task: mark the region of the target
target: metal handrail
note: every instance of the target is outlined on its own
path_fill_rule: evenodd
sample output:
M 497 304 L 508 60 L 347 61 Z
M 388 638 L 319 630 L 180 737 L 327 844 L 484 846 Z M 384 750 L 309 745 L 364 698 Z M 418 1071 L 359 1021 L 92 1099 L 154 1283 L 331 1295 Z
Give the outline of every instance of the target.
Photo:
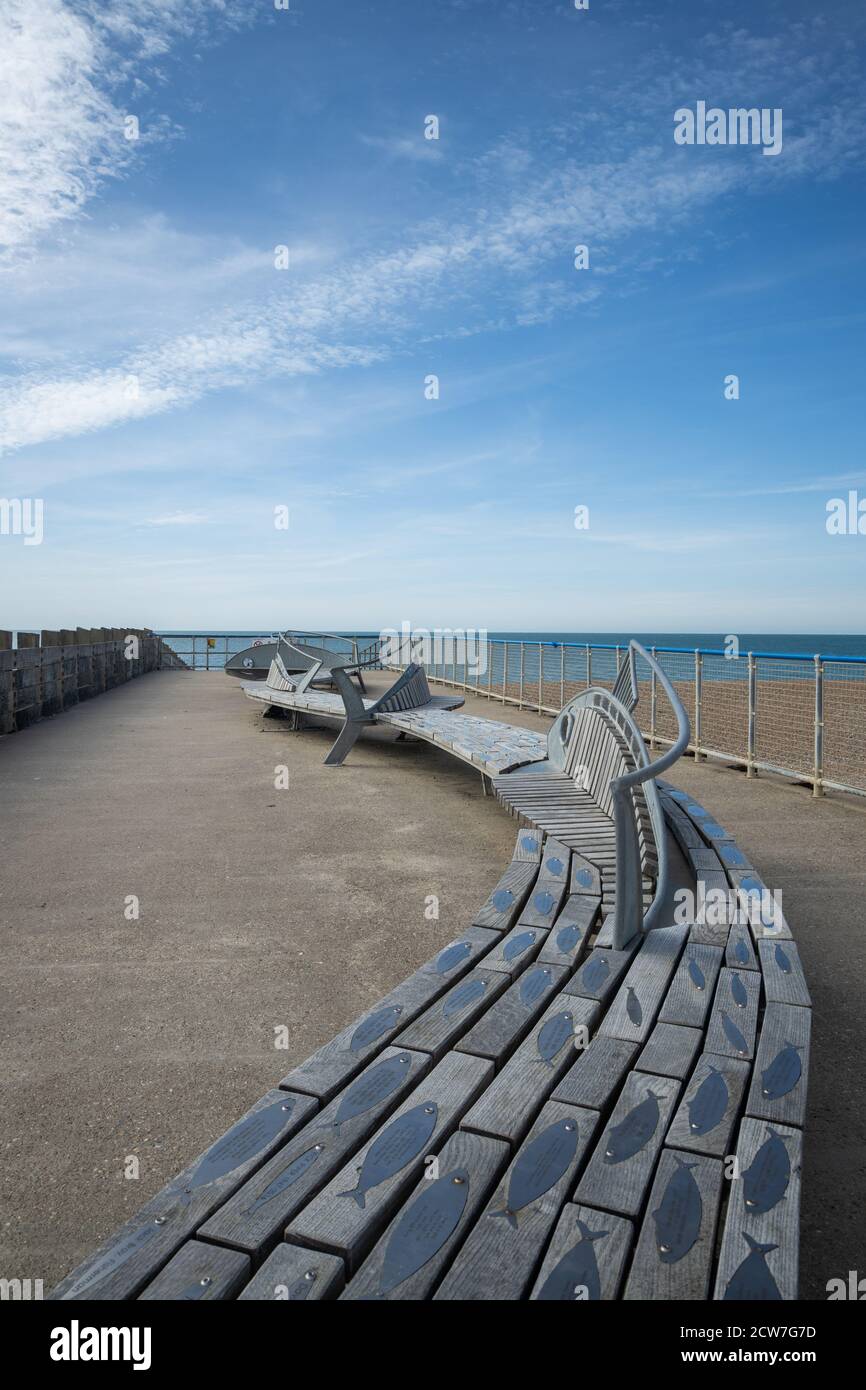
M 652 930 L 665 901 L 668 875 L 667 841 L 664 817 L 658 799 L 655 778 L 673 764 L 687 748 L 691 734 L 688 716 L 670 680 L 651 654 L 633 638 L 629 643 L 628 660 L 632 672 L 637 654 L 646 660 L 668 698 L 677 720 L 677 738 L 667 751 L 650 763 L 642 736 L 630 712 L 617 700 L 646 762 L 610 782 L 610 789 L 613 803 L 616 846 L 616 904 L 613 929 L 613 946 L 620 949 L 639 932 Z M 642 871 L 633 791 L 643 785 L 654 831 L 658 863 L 655 894 L 645 916 L 643 910 Z

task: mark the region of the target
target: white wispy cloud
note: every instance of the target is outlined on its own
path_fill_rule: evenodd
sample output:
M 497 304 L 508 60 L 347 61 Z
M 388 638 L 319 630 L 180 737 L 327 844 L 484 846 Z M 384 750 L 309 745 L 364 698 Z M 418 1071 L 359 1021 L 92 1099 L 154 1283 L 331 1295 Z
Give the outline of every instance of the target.
M 132 161 L 136 147 L 172 128 L 159 118 L 138 142 L 125 138 L 122 81 L 168 53 L 175 41 L 207 34 L 219 25 L 233 27 L 250 20 L 250 11 L 234 0 L 95 0 L 5 0 L 0 10 L 0 269 L 7 267 L 47 232 L 79 213 L 107 180 L 121 176 Z

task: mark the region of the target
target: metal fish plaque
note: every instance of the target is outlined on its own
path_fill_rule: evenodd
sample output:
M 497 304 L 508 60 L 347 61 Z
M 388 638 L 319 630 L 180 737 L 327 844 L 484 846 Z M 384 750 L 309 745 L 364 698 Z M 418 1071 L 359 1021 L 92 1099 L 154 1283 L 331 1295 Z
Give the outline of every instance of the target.
M 546 867 L 549 873 L 556 877 L 561 877 L 565 868 L 564 862 L 559 857 L 553 857 L 546 861 Z
M 205 1276 L 185 1288 L 179 1296 L 179 1301 L 197 1301 L 205 1298 L 212 1285 L 213 1281 L 211 1277 Z
M 555 942 L 558 951 L 564 954 L 569 954 L 577 945 L 581 939 L 581 928 L 575 924 L 569 924 L 560 928 L 556 933 Z
M 570 1118 L 554 1122 L 539 1134 L 521 1151 L 512 1168 L 509 1179 L 505 1207 L 491 1213 L 492 1217 L 504 1217 L 513 1229 L 518 1230 L 517 1214 L 539 1199 L 562 1178 L 576 1156 L 579 1136 L 577 1121 Z
M 748 1045 L 746 1039 L 727 1013 L 723 1009 L 721 1016 L 723 1030 L 728 1041 L 740 1056 L 746 1056 L 748 1052 Z
M 539 1032 L 537 1040 L 537 1049 L 540 1056 L 545 1063 L 552 1068 L 554 1059 L 562 1049 L 565 1044 L 574 1036 L 574 1025 L 572 1011 L 564 1011 L 547 1020 Z
M 653 1136 L 658 1125 L 660 1115 L 657 1097 L 648 1086 L 645 1099 L 631 1109 L 622 1121 L 608 1131 L 604 1156 L 604 1162 L 612 1166 L 629 1159 L 642 1150 Z
M 349 1044 L 349 1049 L 352 1053 L 364 1050 L 390 1030 L 396 1026 L 402 1012 L 402 1005 L 392 1005 L 383 1008 L 366 1017 L 358 1026 L 354 1032 Z
M 351 1197 L 361 1209 L 365 1209 L 366 1197 L 369 1191 L 399 1172 L 423 1152 L 434 1132 L 438 1121 L 438 1105 L 431 1100 L 414 1107 L 392 1121 L 370 1145 L 359 1171 L 359 1179 L 355 1188 L 338 1194 Z
M 177 1209 L 166 1216 L 148 1219 L 144 1224 L 115 1240 L 105 1252 L 97 1256 L 62 1295 L 64 1300 L 78 1298 L 88 1289 L 93 1290 L 104 1282 L 164 1231 L 171 1218 L 176 1214 Z
M 537 966 L 532 968 L 522 976 L 518 991 L 521 1004 L 527 1009 L 532 1007 L 544 994 L 549 989 L 551 982 L 551 973 L 548 967 Z
M 285 1098 L 247 1116 L 231 1129 L 207 1151 L 186 1185 L 187 1191 L 209 1184 L 233 1171 L 259 1154 L 285 1127 L 296 1105 L 294 1098 L 286 1094 Z
M 470 1191 L 470 1180 L 468 1171 L 459 1167 L 426 1184 L 420 1195 L 405 1209 L 393 1230 L 386 1249 L 380 1276 L 379 1294 L 386 1294 L 417 1272 L 435 1256 L 455 1231 L 463 1215 Z
M 503 958 L 509 962 L 515 959 L 533 945 L 536 939 L 536 932 L 532 930 L 527 930 L 512 937 L 506 942 L 503 948 Z
M 253 1214 L 276 1197 L 290 1188 L 305 1175 L 325 1150 L 325 1144 L 319 1143 L 312 1146 L 297 1156 L 275 1177 L 246 1210 L 247 1215 Z
M 574 1301 L 579 1297 L 588 1301 L 598 1301 L 601 1297 L 601 1284 L 594 1244 L 610 1234 L 609 1230 L 592 1231 L 580 1218 L 575 1221 L 582 1238 L 566 1253 L 549 1274 L 537 1297 L 539 1301 Z
M 521 845 L 522 849 L 529 853 L 534 853 L 538 850 L 539 846 L 537 838 L 531 835 L 525 835 L 521 837 Z
M 790 1158 L 786 1146 L 780 1136 L 768 1125 L 768 1137 L 756 1153 L 749 1167 L 743 1174 L 743 1189 L 745 1205 L 751 1214 L 762 1214 L 772 1210 L 785 1195 L 791 1178 Z
M 626 995 L 626 1010 L 629 1020 L 636 1026 L 640 1026 L 643 1018 L 643 1010 L 637 995 L 632 986 L 627 986 Z
M 706 986 L 706 980 L 704 974 L 696 960 L 692 959 L 688 965 L 688 973 L 691 980 L 696 989 L 703 991 Z
M 398 1088 L 409 1074 L 412 1060 L 409 1053 L 402 1052 L 375 1064 L 363 1073 L 343 1094 L 334 1119 L 330 1126 L 338 1135 L 342 1124 L 366 1112 L 382 1102 Z
M 315 1269 L 310 1269 L 288 1289 L 286 1301 L 304 1301 L 310 1296 L 319 1275 Z
M 468 958 L 471 953 L 471 943 L 467 941 L 459 941 L 448 946 L 442 951 L 436 961 L 435 970 L 436 974 L 447 974 Z
M 746 964 L 749 959 L 749 951 L 744 937 L 741 933 L 738 937 L 734 946 L 734 956 L 739 964 Z
M 667 1184 L 659 1207 L 652 1213 L 656 1228 L 656 1244 L 660 1260 L 666 1264 L 677 1264 L 690 1250 L 699 1236 L 703 1213 L 703 1205 L 700 1191 L 690 1170 L 698 1166 L 697 1162 L 689 1162 L 674 1153 L 676 1168 Z
M 774 952 L 776 964 L 783 973 L 789 974 L 793 971 L 791 961 L 787 954 L 782 948 L 781 944 L 777 944 Z
M 602 988 L 607 982 L 610 972 L 609 965 L 605 954 L 602 953 L 593 957 L 584 967 L 581 973 L 581 980 L 584 987 L 594 992 Z
M 790 1043 L 786 1043 L 770 1064 L 762 1073 L 762 1095 L 769 1099 L 777 1099 L 788 1093 L 799 1083 L 802 1073 L 802 1065 L 799 1053 L 801 1049 Z
M 443 1017 L 447 1017 L 464 1010 L 484 995 L 487 987 L 487 982 L 480 978 L 474 978 L 463 982 L 452 991 L 443 1003 L 442 1010 Z
M 510 889 L 498 889 L 491 895 L 491 902 L 493 906 L 498 913 L 504 913 L 510 908 L 514 901 L 514 895 Z
M 735 1004 L 739 1008 L 746 1008 L 748 1001 L 748 995 L 739 974 L 734 973 L 731 978 L 731 994 Z
M 729 1101 L 729 1091 L 724 1075 L 714 1066 L 708 1063 L 708 1073 L 687 1105 L 690 1131 L 697 1136 L 703 1136 L 709 1133 L 720 1123 L 726 1112 Z
M 774 1278 L 766 1263 L 766 1255 L 779 1247 L 774 1244 L 762 1244 L 753 1239 L 747 1232 L 743 1231 L 742 1235 L 748 1246 L 750 1252 L 734 1272 L 727 1285 L 723 1301 L 772 1301 L 781 1300 L 782 1296 Z
M 574 882 L 578 884 L 582 887 L 591 888 L 593 883 L 593 876 L 589 870 L 581 868 L 576 870 L 574 874 Z
M 535 894 L 534 901 L 534 906 L 539 913 L 545 916 L 549 915 L 556 904 L 556 900 L 552 894 L 547 890 L 543 890 Z

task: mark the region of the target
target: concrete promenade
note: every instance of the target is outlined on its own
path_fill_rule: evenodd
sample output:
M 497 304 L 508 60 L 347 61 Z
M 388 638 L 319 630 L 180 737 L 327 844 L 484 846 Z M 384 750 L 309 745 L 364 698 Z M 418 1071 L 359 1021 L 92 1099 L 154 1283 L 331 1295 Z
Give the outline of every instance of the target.
M 478 774 L 427 744 L 394 741 L 388 730 L 365 734 L 341 770 L 321 765 L 334 729 L 291 733 L 284 721 L 266 720 L 223 673 L 152 673 L 0 742 L 0 792 L 4 1155 L 0 1277 L 43 1278 L 46 1290 L 302 1059 L 465 928 L 512 853 L 516 826 L 492 798 L 484 799 Z M 813 802 L 809 791 L 768 777 L 747 783 L 743 773 L 683 759 L 671 778 L 713 809 L 773 888 L 780 888 L 814 999 L 814 1032 L 803 1195 L 802 1298 L 824 1298 L 827 1280 L 866 1267 L 866 1118 L 864 1114 L 866 967 L 866 804 L 838 797 Z M 549 720 L 473 696 L 466 710 L 543 730 Z M 439 920 L 425 919 L 425 901 L 433 893 L 441 900 Z M 274 789 L 279 766 L 289 768 L 289 790 Z M 137 921 L 124 916 L 130 894 L 140 901 Z M 377 672 L 370 682 L 377 693 L 391 678 Z M 285 1027 L 289 1049 L 274 1047 Z

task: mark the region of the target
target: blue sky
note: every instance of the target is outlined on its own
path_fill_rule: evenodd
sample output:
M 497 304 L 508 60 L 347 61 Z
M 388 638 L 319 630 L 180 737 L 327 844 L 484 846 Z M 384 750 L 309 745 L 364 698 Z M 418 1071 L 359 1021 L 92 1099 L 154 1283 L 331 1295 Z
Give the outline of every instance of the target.
M 827 499 L 866 488 L 862 402 L 866 267 L 862 187 L 866 126 L 861 3 L 813 3 L 593 0 L 585 13 L 563 0 L 437 0 L 437 4 L 293 0 L 288 14 L 268 0 L 69 0 L 7 0 L 0 24 L 0 132 L 0 496 L 44 498 L 43 544 L 0 534 L 0 628 L 144 623 L 165 628 L 456 626 L 497 630 L 862 631 L 865 536 L 826 534 Z M 674 111 L 697 104 L 783 109 L 783 150 L 674 144 Z M 574 245 L 589 245 L 590 268 L 574 270 Z M 740 399 L 724 399 L 727 374 L 740 376 Z M 274 528 L 274 507 L 289 507 L 289 530 Z M 439 117 L 439 140 L 424 140 L 426 116 Z M 575 506 L 589 507 L 589 529 L 574 529 Z M 439 400 L 424 398 L 428 375 L 439 376 Z M 289 247 L 289 269 L 275 268 L 275 246 Z M 128 116 L 138 119 L 139 139 L 124 138 Z

